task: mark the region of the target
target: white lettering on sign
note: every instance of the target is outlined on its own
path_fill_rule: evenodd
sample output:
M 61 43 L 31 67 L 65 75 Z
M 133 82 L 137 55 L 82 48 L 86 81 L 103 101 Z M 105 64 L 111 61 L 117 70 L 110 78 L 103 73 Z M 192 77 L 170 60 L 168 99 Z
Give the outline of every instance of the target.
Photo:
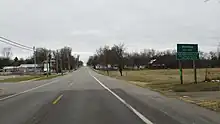
M 182 48 L 194 49 L 193 48 L 195 47 L 191 46 L 182 46 Z

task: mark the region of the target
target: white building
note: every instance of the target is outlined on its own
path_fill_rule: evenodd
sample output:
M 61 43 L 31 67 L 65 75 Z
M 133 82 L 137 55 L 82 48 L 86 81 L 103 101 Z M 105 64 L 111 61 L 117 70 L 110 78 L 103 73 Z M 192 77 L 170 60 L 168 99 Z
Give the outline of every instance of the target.
M 20 64 L 22 65 L 18 66 L 20 72 L 26 73 L 27 72 L 34 72 L 35 68 L 36 65 L 36 70 L 38 73 L 41 69 L 40 65 L 36 64 Z
M 6 66 L 4 67 L 3 68 L 3 72 L 15 72 L 19 70 L 20 69 L 16 66 Z

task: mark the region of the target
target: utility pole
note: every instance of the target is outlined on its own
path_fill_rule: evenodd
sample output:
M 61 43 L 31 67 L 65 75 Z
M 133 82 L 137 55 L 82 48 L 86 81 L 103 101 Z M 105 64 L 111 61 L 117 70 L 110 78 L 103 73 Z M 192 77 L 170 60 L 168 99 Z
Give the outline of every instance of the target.
M 36 75 L 36 54 L 37 54 L 35 49 L 35 45 L 33 48 L 34 58 L 34 71 Z
M 208 81 L 208 68 L 206 68 L 205 73 L 205 81 Z
M 47 68 L 47 78 L 48 76 L 48 71 L 49 73 L 48 65 L 49 57 L 47 56 L 46 66 Z
M 67 56 L 68 62 L 68 69 L 70 73 L 70 55 L 69 52 Z
M 197 84 L 197 75 L 196 64 L 196 60 L 193 60 L 193 64 L 194 74 L 194 83 Z
M 60 55 L 60 65 L 61 73 L 63 76 L 63 64 L 62 59 L 63 55 Z M 61 52 L 61 54 L 62 54 L 62 53 Z
M 56 54 L 56 71 L 58 75 L 59 65 L 59 58 L 58 49 L 56 52 L 57 56 Z
M 46 63 L 47 67 L 47 78 L 50 73 L 51 75 L 50 66 L 51 54 L 50 52 L 47 57 L 47 65 Z
M 220 58 L 219 59 L 220 56 L 220 44 L 219 42 L 217 49 L 217 55 L 218 61 Z
M 49 74 L 51 74 L 51 54 L 50 52 L 48 56 L 49 60 L 48 62 L 49 68 Z
M 79 55 L 77 55 L 77 70 L 79 66 Z

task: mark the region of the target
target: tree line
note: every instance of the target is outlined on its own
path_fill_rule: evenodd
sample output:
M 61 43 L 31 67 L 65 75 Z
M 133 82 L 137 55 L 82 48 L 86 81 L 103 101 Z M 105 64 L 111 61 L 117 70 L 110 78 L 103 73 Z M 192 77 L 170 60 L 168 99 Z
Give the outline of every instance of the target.
M 62 70 L 71 70 L 77 68 L 77 66 L 82 66 L 83 64 L 83 62 L 79 60 L 79 55 L 76 56 L 72 55 L 72 49 L 69 47 L 63 47 L 63 48 L 56 50 L 52 50 L 45 48 L 36 48 L 36 49 L 33 53 L 33 55 L 25 59 L 16 57 L 13 59 L 11 59 L 12 53 L 11 49 L 7 48 L 4 48 L 2 51 L 2 57 L 0 57 L 0 68 L 2 68 L 5 66 L 18 66 L 21 64 L 33 64 L 35 63 L 34 60 L 36 56 L 36 64 L 39 64 L 43 66 L 43 62 L 48 61 L 55 61 L 56 65 L 56 67 L 55 69 L 60 72 Z
M 176 50 L 167 50 L 161 51 L 153 49 L 145 49 L 140 52 L 126 52 L 126 48 L 124 44 L 118 44 L 120 45 L 115 45 L 111 47 L 109 46 L 100 47 L 100 48 L 96 50 L 96 54 L 92 56 L 90 56 L 87 65 L 91 66 L 95 69 L 101 67 L 107 71 L 118 68 L 122 76 L 122 70 L 125 69 L 136 69 L 147 68 L 154 69 L 169 68 L 173 69 L 178 68 L 178 62 L 176 59 Z M 200 68 L 216 67 L 220 67 L 220 62 L 219 58 L 220 58 L 218 53 L 213 51 L 207 52 L 205 52 L 199 51 L 200 58 L 196 63 L 197 67 Z M 187 61 L 187 60 L 182 62 L 183 64 L 183 68 L 192 68 L 192 61 Z

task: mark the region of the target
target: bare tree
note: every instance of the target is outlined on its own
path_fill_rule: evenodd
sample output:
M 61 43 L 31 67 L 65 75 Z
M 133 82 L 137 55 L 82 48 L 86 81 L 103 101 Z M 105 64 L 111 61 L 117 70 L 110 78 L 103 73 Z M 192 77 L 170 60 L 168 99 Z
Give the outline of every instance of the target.
M 62 68 L 70 70 L 71 66 L 70 63 L 70 59 L 72 55 L 71 56 L 72 50 L 73 49 L 69 47 L 65 47 L 60 50 L 60 55 L 62 63 Z
M 112 51 L 113 51 L 116 58 L 116 60 L 118 64 L 118 68 L 121 76 L 123 76 L 122 69 L 123 71 L 124 65 L 124 57 L 125 49 L 124 44 L 118 44 L 120 45 L 115 45 L 112 47 Z
M 217 57 L 217 53 L 212 51 L 209 52 L 210 58 L 212 60 L 217 60 L 218 58 Z
M 37 48 L 34 54 L 36 54 L 36 58 L 37 64 L 41 64 L 43 61 L 47 60 L 48 55 L 50 51 L 49 49 L 43 48 Z
M 109 70 L 108 66 L 110 63 L 110 58 L 111 60 L 110 54 L 110 50 L 108 46 L 106 46 L 103 48 L 104 60 L 104 64 L 106 67 L 107 74 L 109 75 Z
M 11 48 L 9 47 L 5 47 L 4 49 L 3 47 L 2 53 L 3 57 L 8 58 L 9 58 L 13 55 L 12 52 Z

